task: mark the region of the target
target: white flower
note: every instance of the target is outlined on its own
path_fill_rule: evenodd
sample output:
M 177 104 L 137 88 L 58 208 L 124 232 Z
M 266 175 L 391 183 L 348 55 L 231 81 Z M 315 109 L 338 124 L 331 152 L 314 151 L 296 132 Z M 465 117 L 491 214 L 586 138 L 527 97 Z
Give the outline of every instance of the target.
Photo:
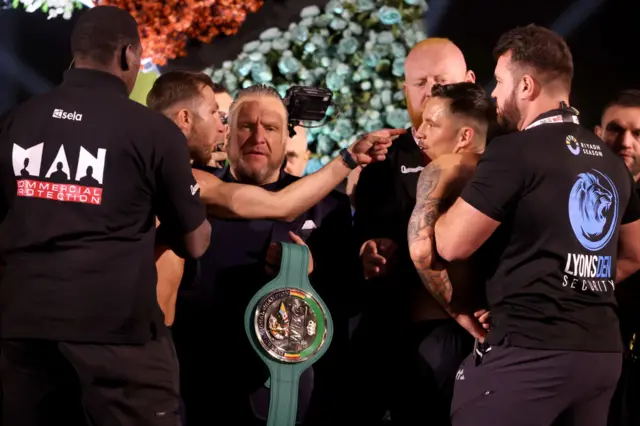
M 52 19 L 61 16 L 65 19 L 70 19 L 76 6 L 83 5 L 90 7 L 94 4 L 89 0 L 18 0 L 17 6 L 22 5 L 29 14 L 41 10 L 46 11 L 48 15 L 48 19 Z

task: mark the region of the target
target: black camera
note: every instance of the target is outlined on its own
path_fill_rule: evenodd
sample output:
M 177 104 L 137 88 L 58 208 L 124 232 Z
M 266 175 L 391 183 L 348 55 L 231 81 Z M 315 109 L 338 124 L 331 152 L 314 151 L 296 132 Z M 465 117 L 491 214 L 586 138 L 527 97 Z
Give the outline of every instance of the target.
M 323 88 L 300 86 L 292 86 L 287 91 L 284 99 L 284 103 L 287 109 L 289 122 L 288 124 L 290 137 L 295 136 L 294 126 L 299 124 L 302 121 L 319 121 L 324 119 L 328 108 L 332 105 L 333 94 L 330 90 Z

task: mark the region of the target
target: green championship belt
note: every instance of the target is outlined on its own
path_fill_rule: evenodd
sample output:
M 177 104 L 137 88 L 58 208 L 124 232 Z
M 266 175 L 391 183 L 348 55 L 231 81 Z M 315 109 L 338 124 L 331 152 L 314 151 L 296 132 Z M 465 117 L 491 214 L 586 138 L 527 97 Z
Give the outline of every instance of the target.
M 308 277 L 309 250 L 306 246 L 282 243 L 282 259 L 279 275 L 259 290 L 251 300 L 245 312 L 245 330 L 253 348 L 268 367 L 270 372 L 270 400 L 267 426 L 294 426 L 296 422 L 298 395 L 298 386 L 300 375 L 326 352 L 332 339 L 333 326 L 330 314 L 324 303 L 311 286 Z

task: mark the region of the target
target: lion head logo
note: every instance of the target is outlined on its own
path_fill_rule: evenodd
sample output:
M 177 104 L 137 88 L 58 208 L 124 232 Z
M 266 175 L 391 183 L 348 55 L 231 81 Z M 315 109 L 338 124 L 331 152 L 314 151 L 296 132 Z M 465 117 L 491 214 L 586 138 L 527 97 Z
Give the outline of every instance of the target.
M 614 184 L 608 177 L 597 170 L 593 170 L 594 173 L 580 173 L 571 190 L 569 200 L 569 217 L 572 228 L 577 239 L 587 250 L 594 251 L 602 249 L 611 239 L 616 229 L 618 210 L 618 195 Z

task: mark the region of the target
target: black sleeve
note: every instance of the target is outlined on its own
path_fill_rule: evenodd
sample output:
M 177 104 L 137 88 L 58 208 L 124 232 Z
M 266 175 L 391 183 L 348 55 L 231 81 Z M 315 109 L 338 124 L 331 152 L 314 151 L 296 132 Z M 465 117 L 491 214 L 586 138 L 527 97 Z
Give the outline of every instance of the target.
M 526 171 L 523 162 L 519 141 L 513 141 L 511 137 L 506 136 L 493 140 L 480 159 L 474 178 L 465 188 L 460 197 L 473 207 L 489 217 L 499 222 L 503 222 L 506 217 L 514 207 L 524 187 Z
M 159 123 L 156 133 L 156 156 L 154 165 L 155 183 L 154 204 L 159 221 L 177 234 L 184 235 L 196 229 L 206 218 L 204 206 L 199 197 L 200 192 L 196 181 L 192 174 L 186 140 L 180 130 L 172 123 L 168 121 Z
M 359 258 L 359 246 L 356 240 L 351 222 L 351 207 L 348 197 L 343 194 L 333 194 L 338 196 L 339 204 L 323 220 L 319 227 L 311 235 L 308 240 L 308 245 L 314 259 L 314 271 L 311 277 L 311 283 L 327 304 L 335 320 L 345 320 L 358 312 L 357 294 L 361 287 L 363 276 Z
M 395 209 L 396 204 L 389 194 L 394 194 L 393 184 L 394 180 L 387 160 L 369 165 L 362 170 L 355 188 L 355 195 L 354 199 L 355 211 L 353 222 L 357 243 L 361 246 L 365 241 L 375 238 L 389 238 L 396 241 L 398 232 L 397 227 L 399 219 Z
M 636 184 L 630 173 L 629 176 L 631 183 L 631 192 L 627 206 L 621 221 L 622 225 L 634 222 L 640 218 L 640 198 L 636 189 Z
M 0 161 L 0 223 L 4 220 L 10 208 L 11 203 L 16 194 L 17 189 L 16 182 L 12 166 L 12 156 L 11 152 L 12 146 L 9 135 L 10 123 L 10 115 L 7 113 L 0 118 L 0 153 L 3 157 Z

